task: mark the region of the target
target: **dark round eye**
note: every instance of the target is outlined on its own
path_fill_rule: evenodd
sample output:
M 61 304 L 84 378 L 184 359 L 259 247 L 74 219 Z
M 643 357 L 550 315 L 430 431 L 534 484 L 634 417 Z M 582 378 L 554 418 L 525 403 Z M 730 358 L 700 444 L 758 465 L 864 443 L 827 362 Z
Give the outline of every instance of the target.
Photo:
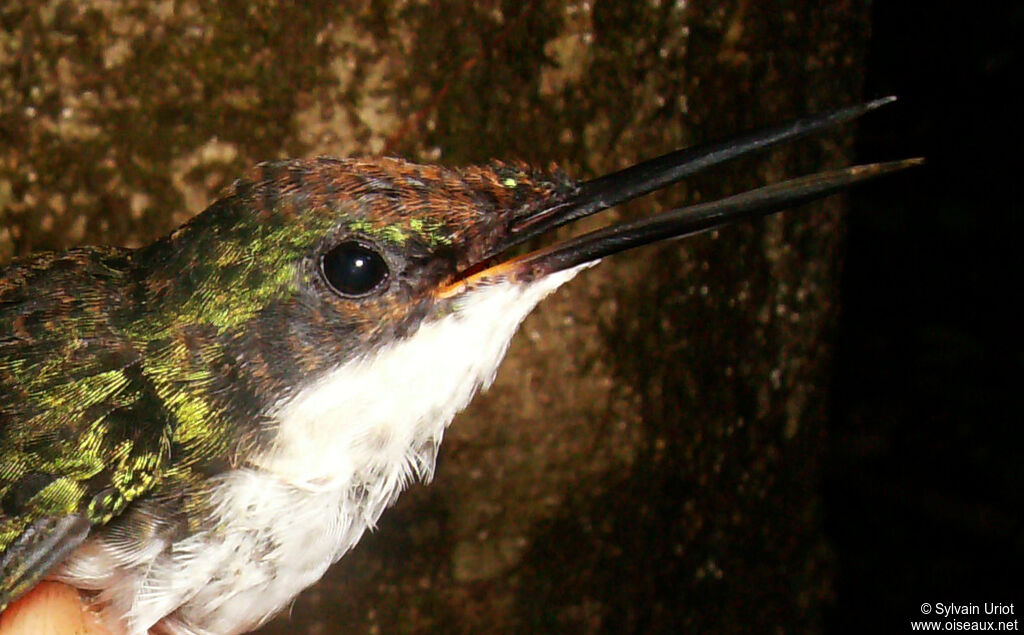
M 325 280 L 338 294 L 354 297 L 363 296 L 375 290 L 386 281 L 389 275 L 388 267 L 382 256 L 372 249 L 358 242 L 347 241 L 334 246 L 321 257 L 321 270 Z

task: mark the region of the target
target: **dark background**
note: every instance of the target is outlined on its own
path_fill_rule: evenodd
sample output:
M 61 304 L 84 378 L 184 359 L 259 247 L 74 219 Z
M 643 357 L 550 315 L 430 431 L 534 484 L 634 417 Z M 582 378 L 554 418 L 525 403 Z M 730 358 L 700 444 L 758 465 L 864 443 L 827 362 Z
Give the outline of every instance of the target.
M 838 557 L 835 605 L 827 613 L 828 632 L 861 632 L 919 617 L 921 602 L 1015 602 L 1015 619 L 1022 610 L 1024 476 L 1020 456 L 1022 351 L 1020 299 L 1021 97 L 1024 4 L 1018 2 L 954 3 L 883 1 L 874 3 L 865 95 L 898 94 L 901 104 L 863 121 L 858 142 L 859 161 L 924 155 L 927 167 L 861 191 L 852 196 L 825 485 L 826 528 Z
M 847 0 L 533 1 L 262 0 L 93 3 L 0 1 L 0 260 L 82 244 L 145 245 L 202 209 L 251 164 L 274 157 L 389 153 L 424 162 L 464 165 L 497 157 L 558 165 L 584 179 L 690 144 L 893 93 L 901 100 L 849 126 L 714 170 L 615 212 L 621 220 L 839 165 L 925 155 L 928 165 L 771 219 L 611 259 L 545 301 L 523 326 L 494 385 L 450 427 L 434 484 L 410 489 L 364 541 L 263 633 L 738 633 L 907 632 L 922 603 L 1024 603 L 1019 574 L 1024 553 L 1018 435 L 1022 349 L 1019 334 L 1019 98 L 1022 3 Z

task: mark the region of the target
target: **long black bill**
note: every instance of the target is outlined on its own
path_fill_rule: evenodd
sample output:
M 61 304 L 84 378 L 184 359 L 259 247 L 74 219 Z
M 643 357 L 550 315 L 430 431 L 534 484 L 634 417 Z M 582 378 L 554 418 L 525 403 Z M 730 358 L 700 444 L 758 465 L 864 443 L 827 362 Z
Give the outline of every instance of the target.
M 574 192 L 559 199 L 545 201 L 542 208 L 526 208 L 513 222 L 507 248 L 549 231 L 554 228 L 666 187 L 707 168 L 839 125 L 896 100 L 893 95 L 866 103 L 796 120 L 779 125 L 738 134 L 727 138 L 678 150 L 583 183 Z
M 518 274 L 525 277 L 544 275 L 596 260 L 612 254 L 665 239 L 686 237 L 746 219 L 776 213 L 833 194 L 859 182 L 923 163 L 923 159 L 910 159 L 900 161 L 856 166 L 811 175 L 763 187 L 715 201 L 675 209 L 647 218 L 596 230 L 554 245 L 535 251 L 513 260 Z
M 452 295 L 478 281 L 511 277 L 526 281 L 599 259 L 605 256 L 661 240 L 685 237 L 745 219 L 772 214 L 833 194 L 859 182 L 920 164 L 924 159 L 907 160 L 858 166 L 801 177 L 712 201 L 672 210 L 647 218 L 604 228 L 472 271 L 447 285 L 441 291 L 441 295 Z M 583 183 L 572 192 L 555 200 L 549 199 L 520 211 L 512 221 L 508 235 L 499 247 L 500 252 L 557 227 L 667 186 L 705 168 L 849 121 L 896 99 L 889 97 L 864 104 L 798 120 L 775 127 L 741 134 L 730 138 L 677 151 Z

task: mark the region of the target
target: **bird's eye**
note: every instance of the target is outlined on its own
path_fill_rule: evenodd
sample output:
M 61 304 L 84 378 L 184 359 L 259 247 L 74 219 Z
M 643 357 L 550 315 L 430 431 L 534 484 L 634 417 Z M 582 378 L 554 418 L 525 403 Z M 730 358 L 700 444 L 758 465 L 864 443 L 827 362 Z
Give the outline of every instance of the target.
M 380 287 L 389 278 L 389 271 L 386 263 L 381 255 L 372 249 L 358 242 L 348 241 L 337 244 L 321 257 L 321 270 L 324 278 L 331 288 L 343 296 L 357 297 L 366 295 Z

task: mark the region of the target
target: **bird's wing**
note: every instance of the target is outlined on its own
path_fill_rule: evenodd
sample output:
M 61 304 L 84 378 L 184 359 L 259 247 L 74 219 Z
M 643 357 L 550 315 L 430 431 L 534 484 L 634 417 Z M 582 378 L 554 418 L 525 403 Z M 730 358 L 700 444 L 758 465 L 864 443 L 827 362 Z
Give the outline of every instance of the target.
M 45 576 L 81 543 L 95 526 L 104 524 L 156 484 L 169 458 L 171 428 L 154 387 L 145 374 L 141 354 L 112 327 L 112 315 L 125 306 L 125 294 L 131 292 L 127 251 L 89 248 L 25 259 L 0 272 L 0 608 L 20 595 Z

